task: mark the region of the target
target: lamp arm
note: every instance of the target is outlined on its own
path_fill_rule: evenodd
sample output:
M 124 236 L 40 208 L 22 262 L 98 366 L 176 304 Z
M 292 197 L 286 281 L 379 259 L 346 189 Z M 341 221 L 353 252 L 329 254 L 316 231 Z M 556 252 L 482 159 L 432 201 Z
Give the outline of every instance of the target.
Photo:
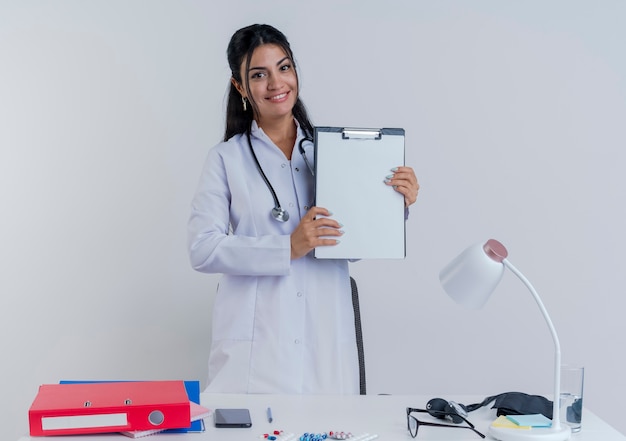
M 555 329 L 548 313 L 536 290 L 534 288 L 528 279 L 505 258 L 501 262 L 518 277 L 526 286 L 530 291 L 539 307 L 550 330 L 553 340 L 555 349 L 554 370 L 554 388 L 553 411 L 552 423 L 551 428 L 554 430 L 560 430 L 560 414 L 559 410 L 560 390 L 560 378 L 561 352 L 559 340 Z

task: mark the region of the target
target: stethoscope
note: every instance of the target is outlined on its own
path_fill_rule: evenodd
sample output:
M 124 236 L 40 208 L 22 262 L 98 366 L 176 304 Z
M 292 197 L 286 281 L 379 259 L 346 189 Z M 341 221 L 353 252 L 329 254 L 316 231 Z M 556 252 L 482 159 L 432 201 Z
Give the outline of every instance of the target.
M 247 138 L 250 150 L 256 164 L 257 168 L 265 183 L 271 193 L 274 200 L 274 206 L 271 211 L 271 216 L 276 220 L 280 222 L 285 222 L 289 220 L 289 213 L 281 207 L 279 200 L 275 191 L 269 180 L 263 170 L 252 146 L 251 137 L 249 132 L 247 132 Z M 304 141 L 313 142 L 312 137 L 303 137 L 298 144 L 298 149 L 304 160 L 312 176 L 315 176 L 314 170 L 306 155 L 303 145 Z

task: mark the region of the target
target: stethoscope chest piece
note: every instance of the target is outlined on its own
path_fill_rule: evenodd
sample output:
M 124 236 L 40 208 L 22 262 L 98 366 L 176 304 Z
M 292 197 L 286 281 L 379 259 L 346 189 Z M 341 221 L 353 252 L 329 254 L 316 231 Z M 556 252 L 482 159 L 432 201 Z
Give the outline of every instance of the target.
M 271 211 L 271 216 L 276 220 L 280 222 L 287 222 L 289 219 L 289 215 L 287 211 L 282 208 L 275 191 L 263 170 L 253 148 L 251 140 L 250 131 L 246 132 L 249 148 L 250 150 L 258 170 L 265 183 L 272 195 L 275 207 Z M 302 145 L 304 140 L 312 141 L 311 138 L 305 138 L 299 142 L 299 149 L 312 175 L 314 175 L 313 169 L 307 158 Z
M 271 210 L 271 214 L 273 218 L 280 222 L 287 222 L 289 219 L 289 213 L 278 206 L 276 206 Z

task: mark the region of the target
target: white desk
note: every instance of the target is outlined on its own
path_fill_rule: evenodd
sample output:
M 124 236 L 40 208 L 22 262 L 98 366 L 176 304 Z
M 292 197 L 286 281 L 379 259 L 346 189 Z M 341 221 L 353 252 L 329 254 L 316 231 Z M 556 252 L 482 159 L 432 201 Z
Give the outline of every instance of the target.
M 219 407 L 232 408 L 246 407 L 250 409 L 253 426 L 246 429 L 214 428 L 211 419 L 206 420 L 206 431 L 202 433 L 152 435 L 141 439 L 147 441 L 234 441 L 259 440 L 264 433 L 279 430 L 296 434 L 296 439 L 305 432 L 349 431 L 356 435 L 367 433 L 378 435 L 377 441 L 399 440 L 412 441 L 406 426 L 406 407 L 424 408 L 431 396 L 378 395 L 352 396 L 266 395 L 201 394 L 201 403 L 212 410 Z M 571 436 L 572 441 L 626 441 L 626 437 L 618 432 L 590 411 L 583 409 L 582 431 Z M 480 437 L 470 430 L 464 429 L 429 427 L 420 427 L 416 441 L 439 440 L 464 440 L 481 441 Z M 52 441 L 120 441 L 132 439 L 119 434 L 102 434 L 86 436 L 22 437 L 19 441 L 41 441 L 45 439 Z M 495 410 L 485 407 L 470 413 L 468 418 L 489 440 L 488 426 L 496 418 Z M 444 396 L 443 398 L 466 404 L 480 402 L 485 397 L 469 396 Z M 267 420 L 266 407 L 271 407 L 274 421 L 270 424 Z M 424 413 L 418 418 L 440 422 Z

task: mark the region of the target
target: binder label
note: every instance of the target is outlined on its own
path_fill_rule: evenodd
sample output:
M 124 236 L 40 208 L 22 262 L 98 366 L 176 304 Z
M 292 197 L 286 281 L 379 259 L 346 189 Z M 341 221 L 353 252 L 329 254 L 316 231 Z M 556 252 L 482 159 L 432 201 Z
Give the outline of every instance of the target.
M 127 426 L 128 424 L 127 413 L 115 413 L 113 414 L 87 415 L 71 416 L 47 417 L 41 418 L 42 428 L 44 430 L 76 429 L 93 428 L 99 427 L 103 428 L 108 427 L 114 427 Z

